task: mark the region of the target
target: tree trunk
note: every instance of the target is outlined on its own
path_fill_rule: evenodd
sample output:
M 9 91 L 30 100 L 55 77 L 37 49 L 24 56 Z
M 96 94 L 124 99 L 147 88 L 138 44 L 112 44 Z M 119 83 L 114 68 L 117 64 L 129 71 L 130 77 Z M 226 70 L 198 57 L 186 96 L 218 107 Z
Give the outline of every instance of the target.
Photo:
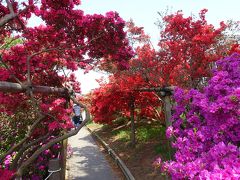
M 66 139 L 62 141 L 61 158 L 62 156 L 61 163 L 61 169 L 62 167 L 61 175 L 61 179 L 64 180 L 65 180 L 66 164 L 67 158 L 66 160 L 67 154 L 67 147 L 68 139 Z
M 135 130 L 134 115 L 134 107 L 135 109 L 134 104 L 135 100 L 133 96 L 132 96 L 130 100 L 130 112 L 131 126 L 131 144 L 134 148 L 136 144 L 136 142 Z
M 172 107 L 170 99 L 170 96 L 164 96 L 163 98 L 164 104 L 164 108 L 165 120 L 166 128 L 167 128 L 172 125 L 171 118 L 171 111 Z
M 62 141 L 61 144 L 62 144 L 61 155 L 62 159 L 61 157 L 61 170 L 62 168 L 61 173 L 61 179 L 64 180 L 65 180 L 66 167 L 66 163 L 67 159 L 66 160 L 67 154 L 67 149 L 68 139 L 66 139 Z M 66 99 L 65 107 L 66 109 L 69 108 L 70 102 L 70 98 L 68 97 L 64 98 Z M 66 132 L 63 133 L 66 134 Z
M 170 126 L 172 125 L 171 118 L 171 111 L 172 107 L 170 99 L 170 96 L 165 96 L 163 97 L 164 105 L 164 111 L 165 119 L 166 129 Z M 173 158 L 173 154 L 171 146 L 171 142 L 174 140 L 171 138 L 167 140 L 168 152 L 169 159 L 172 159 Z

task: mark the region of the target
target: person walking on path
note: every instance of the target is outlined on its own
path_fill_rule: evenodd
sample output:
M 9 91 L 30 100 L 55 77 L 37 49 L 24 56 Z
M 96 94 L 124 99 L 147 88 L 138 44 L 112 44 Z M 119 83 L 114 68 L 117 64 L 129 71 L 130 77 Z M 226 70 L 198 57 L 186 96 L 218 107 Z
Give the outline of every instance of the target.
M 77 127 L 82 123 L 82 121 L 81 109 L 80 105 L 76 104 L 74 104 L 73 109 L 73 111 L 74 115 L 72 119 L 76 128 Z

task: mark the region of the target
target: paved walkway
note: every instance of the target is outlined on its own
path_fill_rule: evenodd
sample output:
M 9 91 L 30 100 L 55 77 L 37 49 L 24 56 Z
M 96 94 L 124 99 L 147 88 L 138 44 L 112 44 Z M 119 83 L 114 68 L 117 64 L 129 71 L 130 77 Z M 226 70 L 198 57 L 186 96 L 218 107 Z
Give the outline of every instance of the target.
M 98 147 L 92 138 L 88 130 L 84 127 L 79 131 L 79 133 L 78 134 L 68 139 L 68 142 L 71 146 L 73 150 L 73 154 L 71 158 L 67 159 L 67 174 L 68 180 L 118 180 L 118 178 L 114 173 L 105 158 L 101 151 L 100 152 Z

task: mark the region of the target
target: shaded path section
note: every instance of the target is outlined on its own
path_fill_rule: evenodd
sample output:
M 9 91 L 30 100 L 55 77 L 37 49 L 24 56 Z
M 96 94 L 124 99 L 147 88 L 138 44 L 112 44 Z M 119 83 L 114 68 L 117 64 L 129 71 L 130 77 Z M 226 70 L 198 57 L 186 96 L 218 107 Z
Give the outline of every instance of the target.
M 106 160 L 103 153 L 101 152 L 100 151 L 98 147 L 92 138 L 88 130 L 84 127 L 79 131 L 79 133 L 78 134 L 68 139 L 68 142 L 71 146 L 73 150 L 73 154 L 71 158 L 67 159 L 67 179 L 70 180 L 82 180 L 80 179 L 89 180 L 97 180 L 95 179 L 104 180 L 115 180 L 119 179 L 115 173 L 114 175 L 114 173 Z

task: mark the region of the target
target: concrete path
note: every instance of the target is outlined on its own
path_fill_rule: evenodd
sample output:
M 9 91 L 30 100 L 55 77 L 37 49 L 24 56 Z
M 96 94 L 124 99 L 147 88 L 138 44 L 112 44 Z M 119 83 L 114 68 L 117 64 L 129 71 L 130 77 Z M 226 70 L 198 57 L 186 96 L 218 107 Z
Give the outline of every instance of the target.
M 68 143 L 70 144 L 73 150 L 73 155 L 68 159 L 67 160 L 67 176 L 68 180 L 117 180 L 119 179 L 114 173 L 105 158 L 103 153 L 101 152 L 100 151 L 98 147 L 92 138 L 88 130 L 84 127 L 79 131 L 79 133 L 78 134 L 68 139 Z

